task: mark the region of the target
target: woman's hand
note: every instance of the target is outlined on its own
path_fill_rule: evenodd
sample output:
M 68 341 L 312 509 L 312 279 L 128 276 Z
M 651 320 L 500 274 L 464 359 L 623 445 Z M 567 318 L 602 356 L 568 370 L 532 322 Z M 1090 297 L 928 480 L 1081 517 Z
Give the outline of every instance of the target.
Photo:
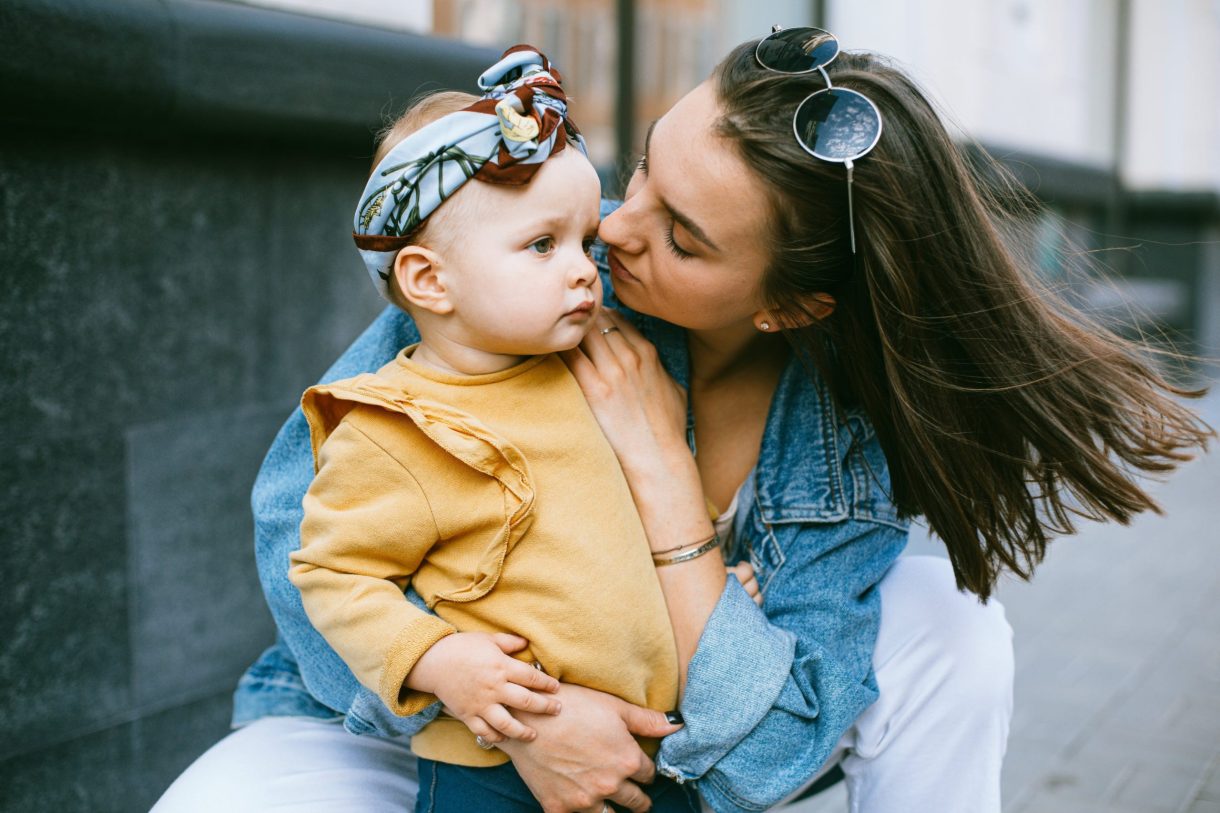
M 712 530 L 699 472 L 686 441 L 686 394 L 665 371 L 654 348 L 628 321 L 612 310 L 604 309 L 581 345 L 562 356 L 578 382 L 598 422 L 620 462 L 654 552 L 708 538 Z
M 654 347 L 627 321 L 612 310 L 604 309 L 580 346 L 563 355 L 623 469 L 651 549 L 655 553 L 670 552 L 710 539 L 715 533 L 697 464 L 686 442 L 686 394 L 663 369 Z M 678 648 L 680 697 L 684 692 L 687 667 L 696 650 L 705 625 L 723 591 L 727 575 L 720 550 L 715 549 L 695 559 L 656 568 Z
M 667 373 L 660 362 L 655 349 L 628 321 L 613 310 L 604 308 L 579 347 L 563 352 L 562 356 L 578 382 L 597 420 L 630 480 L 633 472 L 654 465 L 659 454 L 689 455 L 686 440 L 686 393 Z
M 572 811 L 601 812 L 604 799 L 637 812 L 648 810 L 652 803 L 637 784 L 651 782 L 655 775 L 655 766 L 631 735 L 663 737 L 679 729 L 679 725 L 669 723 L 661 712 L 638 707 L 609 694 L 575 685 L 561 684 L 558 695 L 563 708 L 558 716 L 518 712 L 514 715 L 537 732 L 536 740 L 528 743 L 513 739 L 500 744 L 546 813 L 568 813 Z
M 735 565 L 726 568 L 727 573 L 736 577 L 747 593 L 757 605 L 761 606 L 763 600 L 758 582 L 750 562 L 742 561 Z

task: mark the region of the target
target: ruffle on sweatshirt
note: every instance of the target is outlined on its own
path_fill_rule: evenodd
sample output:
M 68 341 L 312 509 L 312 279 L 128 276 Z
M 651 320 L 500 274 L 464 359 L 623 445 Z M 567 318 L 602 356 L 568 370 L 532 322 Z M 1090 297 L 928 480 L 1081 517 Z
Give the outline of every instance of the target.
M 497 481 L 503 490 L 505 511 L 504 524 L 483 551 L 471 582 L 467 585 L 432 598 L 430 608 L 439 601 L 466 602 L 477 600 L 487 594 L 498 582 L 506 558 L 527 530 L 532 520 L 536 495 L 525 456 L 511 443 L 497 435 L 475 417 L 445 404 L 413 396 L 389 385 L 376 375 L 365 374 L 343 381 L 311 387 L 303 396 L 302 409 L 309 424 L 316 472 L 319 464 L 318 454 L 322 444 L 338 426 L 346 414 L 359 405 L 371 406 L 406 416 L 430 439 L 459 462 Z

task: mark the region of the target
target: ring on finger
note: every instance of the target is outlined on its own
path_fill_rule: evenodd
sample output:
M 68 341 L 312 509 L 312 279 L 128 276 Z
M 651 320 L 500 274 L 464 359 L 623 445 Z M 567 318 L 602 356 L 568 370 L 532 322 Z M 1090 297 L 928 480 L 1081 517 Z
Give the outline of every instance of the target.
M 476 735 L 476 743 L 482 750 L 490 750 L 495 748 L 495 744 L 488 741 L 481 735 Z
M 600 333 L 604 336 L 612 332 L 620 331 L 620 328 L 616 326 L 612 326 L 600 329 Z

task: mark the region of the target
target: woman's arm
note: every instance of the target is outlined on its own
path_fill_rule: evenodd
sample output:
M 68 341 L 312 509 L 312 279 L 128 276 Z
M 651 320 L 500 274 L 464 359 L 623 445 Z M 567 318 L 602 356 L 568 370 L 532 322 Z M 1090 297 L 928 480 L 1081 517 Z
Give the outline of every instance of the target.
M 803 786 L 825 762 L 843 733 L 878 696 L 871 660 L 880 623 L 880 596 L 877 585 L 906 544 L 906 531 L 875 521 L 849 519 L 826 524 L 802 523 L 753 530 L 775 535 L 782 558 L 766 576 L 765 613 L 731 580 L 707 623 L 696 654 L 689 664 L 686 691 L 681 708 L 687 726 L 663 741 L 657 770 L 676 779 L 698 779 L 701 796 L 717 811 L 765 810 Z
M 627 320 L 606 309 L 607 333 L 595 328 L 580 347 L 563 354 L 621 464 L 654 553 L 707 540 L 714 532 L 696 463 L 686 443 L 686 396 L 663 368 L 653 347 Z M 665 595 L 679 657 L 680 687 L 686 683 L 686 670 L 709 618 L 726 588 L 726 567 L 718 548 L 694 560 L 656 568 Z
M 845 519 L 835 522 L 798 522 L 748 528 L 748 536 L 768 545 L 765 614 L 734 579 L 724 580 L 722 563 L 712 553 L 691 562 L 658 568 L 678 644 L 685 681 L 681 706 L 686 728 L 665 739 L 657 759 L 660 772 L 682 781 L 699 779 L 702 796 L 717 810 L 763 810 L 799 788 L 822 765 L 843 732 L 877 696 L 870 662 L 881 615 L 876 585 L 907 542 L 904 528 L 880 522 Z M 701 485 L 685 440 L 685 404 L 647 343 L 626 321 L 612 316 L 619 332 L 593 335 L 567 359 L 623 465 L 654 550 L 699 539 L 707 521 Z

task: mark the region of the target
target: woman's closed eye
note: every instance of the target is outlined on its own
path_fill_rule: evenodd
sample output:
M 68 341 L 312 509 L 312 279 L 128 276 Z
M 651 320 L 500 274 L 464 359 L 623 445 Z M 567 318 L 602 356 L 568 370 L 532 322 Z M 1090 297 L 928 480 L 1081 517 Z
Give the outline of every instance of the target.
M 671 220 L 666 230 L 665 237 L 667 246 L 673 255 L 680 260 L 684 260 L 693 256 L 692 252 L 687 251 L 678 244 L 674 237 L 674 233 L 675 221 Z M 637 163 L 635 170 L 647 177 L 648 173 L 647 153 L 641 155 Z
M 541 256 L 544 256 L 553 252 L 555 247 L 555 241 L 553 237 L 548 236 L 540 238 L 529 245 L 527 249 Z
M 693 253 L 685 250 L 674 240 L 674 224 L 672 221 L 666 230 L 666 242 L 671 252 L 679 259 L 684 260 L 693 256 Z

